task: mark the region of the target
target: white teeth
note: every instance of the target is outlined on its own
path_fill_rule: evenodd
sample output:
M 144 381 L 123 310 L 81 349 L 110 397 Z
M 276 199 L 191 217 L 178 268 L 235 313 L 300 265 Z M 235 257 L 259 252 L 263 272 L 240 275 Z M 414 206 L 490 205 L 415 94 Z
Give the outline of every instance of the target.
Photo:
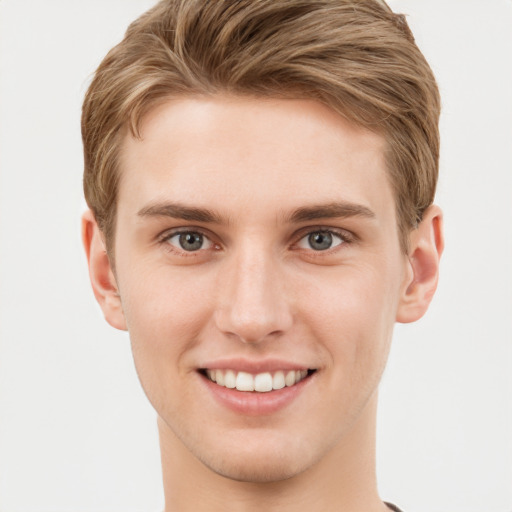
M 248 373 L 244 372 L 239 372 L 236 378 L 236 389 L 240 391 L 254 391 L 254 379 L 252 375 Z
M 225 386 L 225 380 L 224 373 L 221 371 L 216 371 L 216 383 L 222 386 Z
M 236 374 L 235 372 L 231 370 L 227 370 L 225 373 L 224 378 L 224 383 L 225 387 L 230 388 L 232 388 L 231 389 L 236 387 Z
M 270 373 L 263 373 L 257 374 L 254 378 L 254 387 L 255 391 L 262 392 L 267 392 L 272 390 L 273 386 L 272 377 Z
M 296 372 L 294 371 L 290 371 L 286 374 L 285 379 L 285 383 L 287 387 L 294 385 L 296 382 Z
M 285 380 L 284 373 L 283 371 L 279 371 L 274 374 L 272 381 L 272 388 L 278 390 L 276 389 L 281 389 L 285 387 Z
M 267 392 L 284 388 L 285 386 L 290 387 L 304 379 L 308 374 L 307 370 L 276 371 L 273 375 L 269 372 L 260 373 L 255 375 L 245 372 L 237 372 L 233 370 L 207 369 L 206 374 L 210 380 L 217 383 L 218 385 L 232 389 L 235 388 L 240 391 L 246 391 Z

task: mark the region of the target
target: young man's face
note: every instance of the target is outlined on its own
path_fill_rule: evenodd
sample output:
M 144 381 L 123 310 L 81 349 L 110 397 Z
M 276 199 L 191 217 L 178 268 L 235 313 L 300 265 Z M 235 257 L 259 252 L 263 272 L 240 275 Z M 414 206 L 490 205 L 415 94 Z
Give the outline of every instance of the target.
M 373 417 L 377 386 L 385 365 L 394 324 L 412 275 L 408 258 L 400 250 L 395 204 L 384 163 L 384 140 L 379 136 L 349 124 L 329 109 L 312 101 L 217 97 L 173 100 L 154 110 L 142 122 L 142 141 L 127 136 L 122 149 L 115 243 L 115 274 L 123 311 L 106 309 L 107 319 L 115 326 L 129 329 L 136 366 L 143 388 L 160 417 L 161 434 L 181 443 L 205 465 L 220 474 L 241 480 L 272 481 L 296 475 L 333 453 Z M 241 391 L 226 386 L 281 387 L 294 370 L 309 370 L 301 382 L 271 391 Z M 220 369 L 220 384 L 210 380 L 207 374 Z

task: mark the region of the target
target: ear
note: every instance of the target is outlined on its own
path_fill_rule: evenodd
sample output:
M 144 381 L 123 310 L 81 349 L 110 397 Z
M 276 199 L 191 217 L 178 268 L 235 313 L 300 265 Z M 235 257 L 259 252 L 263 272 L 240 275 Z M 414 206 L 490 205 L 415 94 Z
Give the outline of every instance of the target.
M 115 278 L 105 246 L 102 235 L 92 212 L 89 210 L 82 215 L 82 239 L 88 262 L 90 279 L 94 294 L 101 308 L 108 323 L 114 327 L 121 330 L 127 330 L 126 323 L 122 307 L 121 300 Z
M 422 220 L 417 228 L 410 234 L 410 249 L 408 257 L 406 277 L 404 281 L 397 313 L 397 322 L 406 323 L 413 322 L 421 318 L 426 312 L 436 290 L 438 281 L 440 258 L 444 248 L 443 225 L 442 226 L 443 216 L 441 209 L 437 205 L 432 205 L 425 212 Z

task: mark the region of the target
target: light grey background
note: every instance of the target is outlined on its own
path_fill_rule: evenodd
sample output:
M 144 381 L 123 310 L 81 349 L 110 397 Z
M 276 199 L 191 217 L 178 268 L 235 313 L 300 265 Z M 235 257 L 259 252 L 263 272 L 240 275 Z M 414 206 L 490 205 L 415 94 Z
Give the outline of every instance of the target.
M 82 157 L 79 124 L 81 102 L 90 76 L 108 49 L 120 39 L 128 23 L 154 3 L 150 0 L 0 0 L 0 512 L 143 512 L 161 510 L 163 502 L 155 413 L 145 399 L 133 368 L 128 337 L 106 325 L 90 290 L 80 239 L 80 215 L 85 206 L 81 190 Z M 511 512 L 512 503 L 512 2 L 508 0 L 397 0 L 389 2 L 396 11 L 408 13 L 410 26 L 438 78 L 443 99 L 441 178 L 437 201 L 445 210 L 447 244 L 438 293 L 427 316 L 415 325 L 397 326 L 394 345 L 381 388 L 378 437 L 378 473 L 382 497 L 398 504 L 408 512 Z

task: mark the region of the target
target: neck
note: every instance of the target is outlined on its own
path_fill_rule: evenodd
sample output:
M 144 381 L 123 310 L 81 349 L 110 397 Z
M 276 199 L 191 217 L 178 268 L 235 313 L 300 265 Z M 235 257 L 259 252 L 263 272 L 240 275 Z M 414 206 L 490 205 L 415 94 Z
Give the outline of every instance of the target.
M 209 511 L 222 510 L 226 512 L 259 512 L 263 509 L 267 512 L 298 512 L 314 510 L 334 510 L 342 512 L 390 512 L 378 497 L 375 470 L 375 425 L 377 398 L 375 394 L 345 436 L 315 465 L 287 480 L 267 483 L 239 482 L 216 474 L 193 456 L 162 420 L 158 419 L 163 471 L 165 502 L 165 512 Z

